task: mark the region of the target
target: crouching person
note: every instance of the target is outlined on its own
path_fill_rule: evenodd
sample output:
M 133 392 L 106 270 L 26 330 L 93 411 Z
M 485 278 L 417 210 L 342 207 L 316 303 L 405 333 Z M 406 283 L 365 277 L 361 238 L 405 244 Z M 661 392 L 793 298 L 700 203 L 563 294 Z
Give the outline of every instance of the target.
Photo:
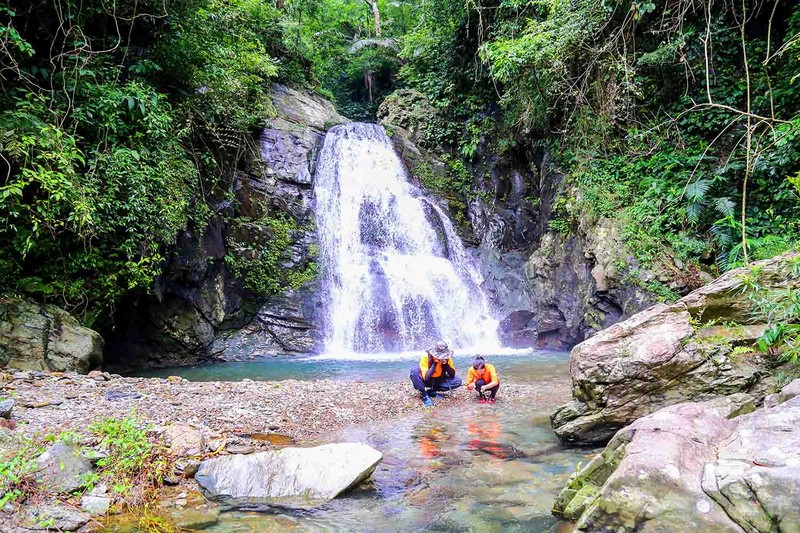
M 469 390 L 477 390 L 479 403 L 494 403 L 496 395 L 499 389 L 499 379 L 494 365 L 486 364 L 483 357 L 477 356 L 468 371 L 466 388 Z
M 438 391 L 448 391 L 462 386 L 462 380 L 456 376 L 456 369 L 452 357 L 453 352 L 444 341 L 438 341 L 435 346 L 422 356 L 418 366 L 411 369 L 410 376 L 414 388 L 420 392 L 424 405 L 429 406 L 433 405 L 432 397 L 435 397 Z

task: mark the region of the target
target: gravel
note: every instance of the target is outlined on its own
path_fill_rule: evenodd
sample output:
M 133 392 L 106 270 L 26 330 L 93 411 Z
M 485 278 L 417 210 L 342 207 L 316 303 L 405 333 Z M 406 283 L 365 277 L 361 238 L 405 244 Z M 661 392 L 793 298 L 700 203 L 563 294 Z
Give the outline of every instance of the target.
M 85 434 L 91 422 L 110 417 L 123 417 L 134 412 L 139 419 L 158 428 L 173 423 L 185 423 L 201 429 L 208 439 L 226 439 L 228 444 L 270 446 L 263 434 L 279 433 L 300 442 L 320 442 L 327 435 L 348 425 L 395 418 L 422 409 L 421 401 L 408 380 L 369 382 L 320 380 L 312 381 L 287 380 L 274 382 L 245 380 L 238 382 L 190 382 L 175 376 L 168 378 L 129 378 L 106 374 L 99 379 L 72 373 L 40 373 L 18 372 L 11 374 L 0 373 L 0 384 L 5 394 L 17 400 L 13 418 L 25 434 L 55 434 L 69 430 Z M 503 382 L 497 403 L 532 396 L 542 400 L 569 396 L 569 377 L 565 376 L 532 385 Z M 462 388 L 437 399 L 437 405 L 453 405 L 472 400 L 472 395 Z M 257 433 L 256 441 L 249 438 Z

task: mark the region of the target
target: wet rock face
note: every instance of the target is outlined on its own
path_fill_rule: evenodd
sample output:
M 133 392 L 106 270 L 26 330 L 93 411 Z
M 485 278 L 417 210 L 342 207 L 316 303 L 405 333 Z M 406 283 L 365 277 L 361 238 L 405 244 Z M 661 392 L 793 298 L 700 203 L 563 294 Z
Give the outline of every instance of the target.
M 477 195 L 466 199 L 467 222 L 457 229 L 465 243 L 475 247 L 475 260 L 484 278 L 483 288 L 489 295 L 500 323 L 499 336 L 504 344 L 516 347 L 539 347 L 551 349 L 568 349 L 598 331 L 634 314 L 656 301 L 654 295 L 640 287 L 638 276 L 654 276 L 641 270 L 635 259 L 627 252 L 617 223 L 607 219 L 595 220 L 584 218 L 565 236 L 549 228 L 557 199 L 566 187 L 563 177 L 553 166 L 549 150 L 539 147 L 525 147 L 521 144 L 500 156 L 480 145 L 475 159 L 467 168 Z M 425 167 L 435 175 L 453 181 L 452 169 L 422 147 L 424 127 L 436 111 L 422 94 L 408 90 L 398 90 L 383 101 L 377 116 L 392 134 L 392 140 L 414 179 L 418 168 Z M 451 200 L 442 198 L 441 203 L 453 206 Z
M 658 304 L 597 334 L 573 348 L 570 358 L 570 369 L 573 387 L 573 400 L 552 414 L 553 429 L 566 443 L 581 444 L 605 442 L 619 429 L 639 418 L 666 406 L 690 400 L 704 400 L 746 391 L 760 403 L 773 381 L 767 378 L 775 364 L 774 359 L 753 353 L 736 354 L 735 346 L 750 346 L 765 330 L 764 324 L 743 324 L 738 321 L 753 320 L 752 302 L 742 287 L 742 275 L 748 271 L 741 269 L 730 272 L 672 305 Z M 784 274 L 790 258 L 783 256 L 756 264 L 760 272 L 759 282 L 765 289 L 800 285 L 800 280 Z M 730 315 L 721 315 L 721 309 L 730 309 Z M 704 322 L 713 310 L 713 322 Z
M 82 326 L 77 320 L 68 313 L 54 306 L 39 304 L 31 300 L 23 298 L 1 297 L 0 302 L 0 366 L 7 366 L 24 370 L 44 370 L 61 371 L 74 370 L 85 373 L 102 363 L 103 340 L 98 333 Z
M 314 281 L 297 290 L 288 289 L 280 294 L 269 296 L 248 291 L 226 266 L 225 257 L 250 259 L 251 249 L 258 250 L 273 238 L 273 231 L 267 223 L 267 217 L 284 216 L 292 220 L 298 228 L 290 233 L 291 244 L 281 268 L 302 270 L 313 261 L 317 240 L 312 209 L 313 167 L 317 150 L 327 128 L 344 121 L 329 102 L 315 95 L 276 84 L 271 97 L 278 114 L 260 134 L 261 160 L 234 174 L 229 192 L 237 201 L 223 200 L 216 205 L 217 214 L 205 228 L 188 230 L 178 237 L 176 249 L 169 261 L 154 297 L 141 295 L 120 306 L 112 323 L 103 332 L 108 344 L 108 366 L 119 369 L 186 365 L 215 360 L 238 360 L 268 354 L 313 351 L 319 347 L 314 317 L 320 302 L 316 301 Z
M 195 478 L 208 495 L 236 508 L 283 507 L 307 508 L 321 504 L 356 486 L 370 476 L 382 459 L 382 454 L 369 446 L 358 443 L 338 443 L 309 448 L 289 448 L 246 455 L 231 455 L 208 459 L 202 462 Z
M 741 405 L 739 394 L 702 403 L 686 403 L 667 407 L 643 418 L 618 432 L 603 451 L 572 476 L 556 500 L 553 512 L 577 522 L 577 530 L 584 531 L 745 531 L 751 532 L 792 531 L 800 522 L 800 513 L 796 504 L 800 495 L 800 452 L 796 445 L 800 432 L 800 399 L 787 393 L 785 402 L 736 417 Z M 800 388 L 800 379 L 792 385 Z

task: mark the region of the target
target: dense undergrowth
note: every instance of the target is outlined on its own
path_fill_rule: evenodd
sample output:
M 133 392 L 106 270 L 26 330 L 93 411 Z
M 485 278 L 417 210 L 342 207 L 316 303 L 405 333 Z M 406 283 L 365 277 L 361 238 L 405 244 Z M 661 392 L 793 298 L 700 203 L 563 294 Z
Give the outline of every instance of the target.
M 672 0 L 660 3 L 617 0 L 553 0 L 474 2 L 422 0 L 418 26 L 405 37 L 402 55 L 407 61 L 398 72 L 402 82 L 423 92 L 440 111 L 426 129 L 429 145 L 458 154 L 468 161 L 490 154 L 501 156 L 520 146 L 546 146 L 568 179 L 549 226 L 565 236 L 575 230 L 580 217 L 611 217 L 621 220 L 626 242 L 642 264 L 656 266 L 668 260 L 689 269 L 724 270 L 793 248 L 800 237 L 800 205 L 797 186 L 800 169 L 800 91 L 796 78 L 800 72 L 800 6 L 789 1 L 699 2 Z
M 232 172 L 256 153 L 255 134 L 270 113 L 269 88 L 276 79 L 307 83 L 311 76 L 309 60 L 299 54 L 286 26 L 291 11 L 260 0 L 121 0 L 39 0 L 31 2 L 13 0 L 0 8 L 0 156 L 0 286 L 59 304 L 91 324 L 130 291 L 150 289 L 179 231 L 191 225 L 202 228 L 228 194 Z
M 370 120 L 386 95 L 403 86 L 425 96 L 433 111 L 423 122 L 420 143 L 447 162 L 447 176 L 419 172 L 427 185 L 453 197 L 464 222 L 469 200 L 497 201 L 468 177 L 487 157 L 513 159 L 543 148 L 566 177 L 553 210 L 549 228 L 567 237 L 576 232 L 581 218 L 616 218 L 628 246 L 644 267 L 669 264 L 684 276 L 703 269 L 713 273 L 792 248 L 800 236 L 800 5 L 790 0 L 632 2 L 627 0 L 294 0 L 34 0 L 13 0 L 0 9 L 0 171 L 0 286 L 59 304 L 92 323 L 130 291 L 148 289 L 158 275 L 178 231 L 188 226 L 202 227 L 230 197 L 231 173 L 256 154 L 253 136 L 270 112 L 268 89 L 276 80 L 300 84 L 332 98 L 346 117 Z M 251 291 L 273 292 L 313 277 L 313 269 L 287 276 L 280 272 L 281 246 L 293 222 L 271 213 L 274 245 L 249 250 L 248 243 L 232 243 L 243 252 L 225 260 Z

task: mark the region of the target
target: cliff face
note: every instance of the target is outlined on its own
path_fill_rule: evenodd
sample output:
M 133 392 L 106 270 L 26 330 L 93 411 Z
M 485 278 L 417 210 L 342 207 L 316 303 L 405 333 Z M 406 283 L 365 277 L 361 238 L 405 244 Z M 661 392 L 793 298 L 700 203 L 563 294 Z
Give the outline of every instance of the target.
M 583 218 L 561 226 L 552 223 L 561 203 L 576 195 L 552 161 L 550 151 L 541 147 L 518 147 L 501 155 L 491 152 L 488 140 L 483 144 L 470 167 L 460 168 L 445 156 L 438 156 L 424 149 L 424 124 L 436 112 L 419 92 L 402 89 L 385 100 L 379 111 L 380 122 L 390 131 L 413 179 L 447 205 L 454 221 L 459 222 L 462 236 L 471 247 L 484 278 L 484 286 L 501 321 L 501 340 L 510 346 L 564 349 L 656 302 L 657 296 L 646 288 L 649 282 L 660 277 L 667 279 L 661 272 L 651 272 L 641 267 L 624 245 L 618 220 Z M 442 185 L 460 182 L 460 191 Z M 689 288 L 676 285 L 672 288 L 686 293 Z
M 215 213 L 205 228 L 187 230 L 181 234 L 153 295 L 138 295 L 121 306 L 103 333 L 107 343 L 106 364 L 118 368 L 154 367 L 191 364 L 214 360 L 234 360 L 266 354 L 311 352 L 318 348 L 315 314 L 318 307 L 314 282 L 316 237 L 312 207 L 312 175 L 315 156 L 327 128 L 345 121 L 329 102 L 317 96 L 277 84 L 271 93 L 275 114 L 260 135 L 261 160 L 252 162 L 234 175 L 229 188 L 214 207 Z M 290 288 L 276 291 L 269 276 L 279 276 L 282 285 Z
M 315 157 L 328 128 L 345 121 L 324 98 L 277 84 L 272 91 L 274 114 L 259 137 L 262 156 L 234 174 L 227 191 L 222 192 L 207 226 L 183 231 L 152 295 L 139 295 L 124 302 L 102 332 L 107 344 L 106 365 L 118 368 L 171 366 L 218 360 L 234 360 L 274 353 L 308 353 L 320 350 L 321 305 L 315 279 L 316 234 L 312 193 Z M 425 148 L 421 124 L 435 112 L 420 93 L 405 90 L 387 98 L 378 114 L 407 166 L 410 178 L 447 209 L 483 276 L 485 289 L 501 322 L 500 339 L 509 346 L 565 349 L 656 301 L 655 295 L 641 287 L 657 275 L 640 268 L 621 240 L 619 224 L 613 220 L 579 219 L 566 228 L 552 225 L 559 203 L 572 194 L 544 147 L 521 147 L 499 156 L 482 145 L 473 164 L 466 166 L 454 159 L 435 155 Z

